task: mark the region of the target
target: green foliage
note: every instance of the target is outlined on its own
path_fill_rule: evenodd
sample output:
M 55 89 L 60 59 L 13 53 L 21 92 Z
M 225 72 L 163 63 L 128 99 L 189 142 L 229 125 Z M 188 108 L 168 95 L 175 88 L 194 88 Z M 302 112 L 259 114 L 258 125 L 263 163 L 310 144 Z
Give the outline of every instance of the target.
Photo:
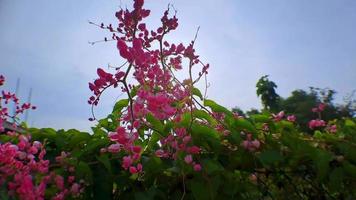
M 225 119 L 221 121 L 217 120 L 206 110 L 197 110 L 183 114 L 182 121 L 176 125 L 168 120 L 159 120 L 149 113 L 146 117 L 150 127 L 143 127 L 142 132 L 150 133 L 150 137 L 141 137 L 140 145 L 143 145 L 142 161 L 144 173 L 132 175 L 120 167 L 122 158 L 125 154 L 121 152 L 117 154 L 105 153 L 100 153 L 100 149 L 108 146 L 110 142 L 107 137 L 109 131 L 101 121 L 93 129 L 93 135 L 72 129 L 68 130 L 40 129 L 33 128 L 29 129 L 33 139 L 47 143 L 47 156 L 51 161 L 62 151 L 70 152 L 72 156 L 67 162 L 76 167 L 76 178 L 85 180 L 87 184 L 84 199 L 114 199 L 118 198 L 147 199 L 179 199 L 183 197 L 187 199 L 253 199 L 257 198 L 278 199 L 288 196 L 292 199 L 337 199 L 342 197 L 351 199 L 355 197 L 356 175 L 356 123 L 354 118 L 339 119 L 337 123 L 339 132 L 331 133 L 321 130 L 315 131 L 313 136 L 301 133 L 299 125 L 283 120 L 278 122 L 272 120 L 269 113 L 251 115 L 249 118 L 235 118 L 229 110 L 211 100 L 205 100 L 205 105 L 213 111 L 225 114 Z M 189 168 L 180 159 L 174 160 L 156 157 L 154 153 L 159 147 L 158 142 L 163 136 L 162 134 L 170 132 L 177 127 L 184 127 L 190 131 L 194 144 L 203 148 L 198 160 L 202 166 L 202 171 L 196 172 Z M 245 138 L 240 132 L 250 133 L 261 142 L 261 147 L 254 151 L 248 151 L 240 145 Z M 230 135 L 223 135 L 213 128 L 221 123 L 224 127 L 230 131 Z M 113 111 L 112 115 L 126 105 L 128 101 L 121 101 Z M 264 124 L 268 124 L 269 130 L 262 129 Z M 2 141 L 6 141 L 6 137 L 2 137 Z

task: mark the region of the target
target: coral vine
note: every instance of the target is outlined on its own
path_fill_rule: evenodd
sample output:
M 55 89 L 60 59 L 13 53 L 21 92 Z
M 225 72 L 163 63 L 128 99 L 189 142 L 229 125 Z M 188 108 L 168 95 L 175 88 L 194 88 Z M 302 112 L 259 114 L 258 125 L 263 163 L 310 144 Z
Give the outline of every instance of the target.
M 194 46 L 195 38 L 187 47 L 182 44 L 171 44 L 165 40 L 165 36 L 178 27 L 178 20 L 175 12 L 173 17 L 169 16 L 170 8 L 167 9 L 161 19 L 161 26 L 154 30 L 149 30 L 143 19 L 149 16 L 150 11 L 143 8 L 144 0 L 135 0 L 132 11 L 120 9 L 116 14 L 118 21 L 118 27 L 114 28 L 110 25 L 106 27 L 102 24 L 100 27 L 115 33 L 112 38 L 117 44 L 120 56 L 126 61 L 126 71 L 122 71 L 123 65 L 113 74 L 106 72 L 102 69 L 97 69 L 98 78 L 93 82 L 88 84 L 94 95 L 87 101 L 94 106 L 97 105 L 101 95 L 108 87 L 117 87 L 122 83 L 122 91 L 127 93 L 129 100 L 129 108 L 119 121 L 120 125 L 115 132 L 109 134 L 111 141 L 116 142 L 108 148 L 109 152 L 116 153 L 123 150 L 129 154 L 123 160 L 123 168 L 135 173 L 141 171 L 139 160 L 141 151 L 134 151 L 139 147 L 134 145 L 139 137 L 138 130 L 143 127 L 152 127 L 149 122 L 145 119 L 148 114 L 159 120 L 165 121 L 174 120 L 176 123 L 180 121 L 183 113 L 195 111 L 196 107 L 192 93 L 194 85 L 207 71 L 209 65 L 203 65 L 195 51 Z M 188 157 L 192 159 L 192 154 L 199 154 L 200 148 L 190 144 L 191 140 L 188 131 L 184 127 L 168 133 L 160 133 L 162 149 L 157 150 L 156 155 L 163 157 L 177 158 L 178 153 L 182 152 L 186 152 Z M 188 68 L 190 77 L 184 81 L 180 81 L 175 77 L 174 72 L 183 69 L 182 59 L 187 59 L 189 64 Z M 197 64 L 201 64 L 201 71 L 196 79 L 193 80 L 192 67 Z M 129 84 L 127 78 L 131 73 L 136 83 Z M 201 167 L 195 162 L 190 162 L 186 164 L 192 164 L 195 170 L 200 170 Z M 134 87 L 137 95 L 136 97 L 131 94 Z M 169 151 L 163 149 L 167 144 Z
M 11 141 L 18 141 L 16 142 L 7 142 L 3 144 L 0 143 L 0 186 L 6 185 L 8 191 L 8 195 L 14 197 L 25 200 L 38 200 L 45 199 L 45 190 L 52 185 L 56 186 L 56 194 L 52 199 L 57 200 L 61 200 L 68 196 L 78 196 L 83 187 L 74 181 L 74 176 L 70 176 L 70 180 L 66 181 L 62 178 L 64 177 L 50 170 L 50 160 L 45 159 L 46 153 L 45 145 L 38 141 L 31 141 L 31 135 L 22 135 L 16 132 L 11 131 L 7 131 L 6 134 Z M 15 120 L 18 118 L 18 115 L 29 109 L 35 109 L 36 107 L 28 103 L 24 103 L 20 106 L 19 100 L 16 95 L 9 92 L 2 91 L 2 95 L 0 98 L 0 132 L 6 131 L 5 130 L 3 123 L 11 118 Z M 8 108 L 1 106 L 8 105 L 11 100 L 16 105 L 15 115 L 11 116 L 8 112 Z M 5 80 L 4 76 L 0 74 L 0 87 L 4 84 Z M 15 130 L 17 126 L 14 122 L 12 125 Z

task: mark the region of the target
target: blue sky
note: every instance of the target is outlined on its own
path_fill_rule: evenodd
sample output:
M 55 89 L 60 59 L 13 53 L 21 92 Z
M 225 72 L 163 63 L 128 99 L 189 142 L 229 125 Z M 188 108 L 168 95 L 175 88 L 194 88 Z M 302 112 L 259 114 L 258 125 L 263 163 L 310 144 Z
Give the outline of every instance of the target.
M 267 1 L 257 0 L 244 1 L 240 0 L 179 0 L 174 1 L 160 0 L 146 0 L 146 7 L 150 9 L 152 14 L 147 23 L 156 28 L 160 17 L 169 2 L 178 10 L 179 28 L 169 38 L 174 41 L 187 43 L 193 38 L 198 25 L 200 30 L 196 46 L 197 51 L 206 62 L 210 63 L 208 96 L 229 108 L 238 106 L 245 110 L 261 107 L 255 92 L 255 84 L 259 77 L 266 74 L 278 85 L 277 92 L 282 96 L 288 96 L 293 89 L 306 89 L 310 86 L 333 88 L 338 92 L 337 100 L 341 101 L 342 97 L 356 88 L 356 0 L 271 0 Z M 115 23 L 114 13 L 120 7 L 131 6 L 130 0 L 107 0 L 103 1 L 85 0 L 72 0 L 50 1 L 46 0 L 26 1 L 0 0 L 0 73 L 7 77 L 6 89 L 14 90 L 17 78 L 20 78 L 19 96 L 25 100 L 31 87 L 33 91 L 32 102 L 39 108 L 29 114 L 29 124 L 37 127 L 74 128 L 88 130 L 93 124 L 87 120 L 90 115 L 90 107 L 86 102 L 90 94 L 87 84 L 96 77 L 96 68 L 110 65 L 118 65 L 122 63 L 114 43 L 102 43 L 91 46 L 88 42 L 102 39 L 109 34 L 91 25 L 87 21 Z M 121 94 L 119 90 L 111 90 L 105 96 L 96 112 L 99 117 L 109 113 L 115 101 Z

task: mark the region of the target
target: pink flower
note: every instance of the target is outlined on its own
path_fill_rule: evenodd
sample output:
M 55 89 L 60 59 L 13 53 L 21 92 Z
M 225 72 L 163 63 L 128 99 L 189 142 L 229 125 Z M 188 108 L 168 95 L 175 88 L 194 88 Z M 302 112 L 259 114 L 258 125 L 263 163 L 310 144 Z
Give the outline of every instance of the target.
M 324 103 L 320 103 L 318 107 L 318 108 L 320 112 L 323 111 L 324 111 L 326 105 Z
M 186 155 L 184 159 L 187 164 L 188 164 L 192 163 L 193 159 L 192 160 L 192 155 L 188 154 L 190 155 Z
M 75 178 L 74 176 L 68 176 L 67 181 L 69 182 L 67 183 L 71 183 L 74 182 Z
M 123 159 L 122 167 L 125 169 L 127 169 L 132 165 L 133 161 L 130 156 L 124 156 Z
M 284 111 L 280 111 L 277 115 L 273 114 L 272 115 L 272 116 L 274 120 L 274 121 L 278 121 L 282 120 L 285 114 Z
M 257 151 L 255 150 L 259 149 L 260 145 L 260 141 L 259 141 L 256 139 L 252 140 L 252 135 L 250 134 L 248 134 L 246 140 L 243 141 L 241 145 L 247 150 L 252 152 L 253 151 Z
M 185 143 L 189 143 L 191 140 L 191 136 L 185 136 L 183 139 L 184 144 Z
M 260 142 L 259 141 L 255 139 L 255 141 L 254 139 L 251 143 L 254 149 L 258 149 L 260 146 Z
M 165 158 L 169 156 L 168 155 L 165 151 L 164 153 L 164 150 L 160 149 L 158 150 L 156 150 L 155 154 L 157 157 L 161 157 Z
M 138 172 L 142 172 L 142 168 L 143 168 L 141 163 L 138 163 L 137 166 L 137 170 Z
M 73 195 L 77 195 L 78 194 L 80 189 L 80 185 L 78 183 L 74 183 L 71 187 L 71 189 L 70 190 Z
M 289 115 L 287 118 L 287 120 L 291 122 L 295 122 L 296 118 L 294 115 Z
M 201 171 L 202 168 L 200 164 L 196 164 L 193 166 L 194 170 L 195 171 Z
M 133 152 L 134 152 L 138 154 L 141 152 L 142 148 L 141 146 L 133 146 L 133 150 L 132 148 Z
M 119 144 L 111 144 L 108 148 L 108 152 L 115 153 L 119 152 L 121 147 L 121 145 Z
M 129 170 L 131 174 L 134 174 L 138 172 L 136 168 L 137 167 L 131 166 L 130 166 Z
M 312 129 L 313 129 L 326 126 L 326 124 L 324 120 L 314 119 L 316 120 L 311 120 L 309 123 L 309 128 Z
M 196 146 L 192 146 L 187 148 L 187 152 L 191 154 L 199 154 L 200 152 L 200 148 Z
M 33 146 L 28 149 L 28 153 L 33 154 L 37 154 L 38 150 L 35 146 Z
M 5 77 L 2 75 L 0 75 L 0 86 L 2 86 L 3 85 L 5 81 Z
M 336 125 L 333 125 L 329 126 L 325 129 L 331 133 L 336 133 L 337 131 L 337 126 Z
M 55 177 L 55 183 L 58 188 L 62 190 L 64 187 L 64 180 L 62 176 L 58 175 Z

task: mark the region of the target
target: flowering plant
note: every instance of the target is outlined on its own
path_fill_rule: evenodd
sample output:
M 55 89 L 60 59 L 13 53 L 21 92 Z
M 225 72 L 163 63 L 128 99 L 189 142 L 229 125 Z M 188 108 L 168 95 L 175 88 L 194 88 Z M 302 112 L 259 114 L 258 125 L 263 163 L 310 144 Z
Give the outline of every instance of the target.
M 40 129 L 32 128 L 26 130 L 30 135 L 8 132 L 0 138 L 0 192 L 1 198 L 38 199 L 50 198 L 57 199 L 234 199 L 282 199 L 286 197 L 297 199 L 334 199 L 355 197 L 356 161 L 354 153 L 356 149 L 356 119 L 340 119 L 330 122 L 321 122 L 321 117 L 310 122 L 310 128 L 314 130 L 314 135 L 305 134 L 300 131 L 294 115 L 285 116 L 283 111 L 276 114 L 266 112 L 245 117 L 240 116 L 206 97 L 195 85 L 207 76 L 209 65 L 202 62 L 194 47 L 197 36 L 187 45 L 170 43 L 165 36 L 178 28 L 178 20 L 172 6 L 163 13 L 160 27 L 151 30 L 144 21 L 150 14 L 150 10 L 144 9 L 144 0 L 134 0 L 133 10 L 121 9 L 115 14 L 118 20 L 118 26 L 91 23 L 112 33 L 111 39 L 103 40 L 116 42 L 119 55 L 124 59 L 124 64 L 110 72 L 101 68 L 97 69 L 97 78 L 88 85 L 93 94 L 87 101 L 93 108 L 99 104 L 101 96 L 106 89 L 111 87 L 118 88 L 128 96 L 116 102 L 112 112 L 105 119 L 96 119 L 95 115 L 89 120 L 97 120 L 98 124 L 92 128 L 93 135 L 73 129 L 67 130 Z M 181 80 L 177 77 L 176 73 L 186 69 L 188 78 Z M 317 107 L 316 112 L 321 113 L 326 105 Z M 14 98 L 4 93 L 1 100 Z M 1 120 L 6 120 L 7 115 L 3 113 Z M 0 78 L 1 85 L 4 78 Z

